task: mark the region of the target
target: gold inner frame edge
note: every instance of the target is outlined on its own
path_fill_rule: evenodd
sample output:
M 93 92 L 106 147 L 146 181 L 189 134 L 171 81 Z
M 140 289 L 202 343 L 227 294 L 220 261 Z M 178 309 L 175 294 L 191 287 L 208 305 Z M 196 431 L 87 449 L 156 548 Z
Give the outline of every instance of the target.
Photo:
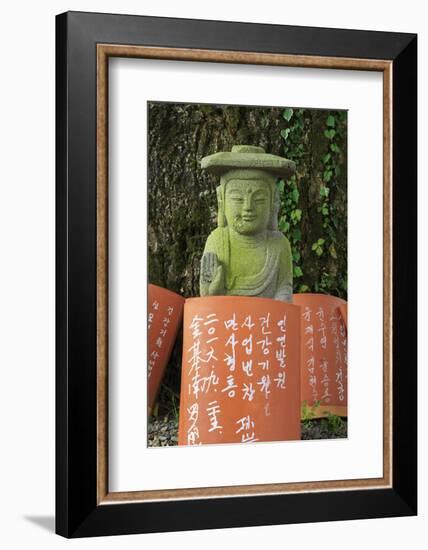
M 106 505 L 115 503 L 235 497 L 292 493 L 385 488 L 392 486 L 392 175 L 392 62 L 383 60 L 261 53 L 196 49 L 134 46 L 115 44 L 97 44 L 97 134 L 97 173 L 96 180 L 97 212 L 96 216 L 97 230 L 97 392 L 97 505 Z M 383 406 L 383 476 L 379 478 L 263 484 L 234 486 L 119 492 L 109 492 L 108 485 L 108 61 L 109 57 L 125 57 L 170 60 L 285 66 L 290 67 L 375 71 L 383 72 Z

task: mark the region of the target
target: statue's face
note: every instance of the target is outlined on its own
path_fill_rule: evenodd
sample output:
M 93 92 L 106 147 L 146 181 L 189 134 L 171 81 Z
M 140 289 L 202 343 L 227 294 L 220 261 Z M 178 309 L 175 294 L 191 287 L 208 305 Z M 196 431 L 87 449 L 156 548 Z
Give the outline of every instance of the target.
M 225 214 L 228 226 L 233 228 L 237 233 L 245 235 L 257 235 L 267 228 L 269 224 L 271 200 L 270 199 L 270 189 L 266 182 L 260 179 L 232 179 L 227 182 L 225 192 Z

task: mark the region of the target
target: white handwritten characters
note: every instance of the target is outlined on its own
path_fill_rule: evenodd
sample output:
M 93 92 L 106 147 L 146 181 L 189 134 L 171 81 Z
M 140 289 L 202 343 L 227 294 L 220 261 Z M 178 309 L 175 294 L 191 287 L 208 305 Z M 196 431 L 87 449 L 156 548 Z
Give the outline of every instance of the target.
M 237 340 L 234 332 L 233 332 L 228 339 L 226 343 L 226 346 L 230 346 L 231 348 L 230 353 L 225 353 L 225 357 L 224 360 L 230 371 L 234 371 L 236 366 L 236 353 L 235 349 L 237 344 L 238 344 L 238 340 Z
M 245 374 L 249 377 L 252 377 L 253 375 L 252 369 L 253 367 L 253 362 L 251 358 L 250 360 L 244 361 L 242 361 L 242 369 Z
M 217 431 L 218 430 L 220 434 L 223 427 L 224 426 L 220 425 L 218 417 L 221 411 L 218 401 L 214 400 L 208 404 L 208 406 L 206 409 L 209 419 L 210 425 L 209 432 Z
M 308 380 L 310 385 L 312 389 L 312 396 L 315 401 L 318 395 L 317 386 L 317 378 L 315 374 L 315 358 L 312 354 L 306 361 L 306 364 L 307 370 L 309 374 Z
M 279 345 L 279 349 L 276 349 L 275 353 L 275 357 L 277 361 L 279 368 L 284 369 L 286 366 L 286 339 L 287 335 L 286 334 L 287 318 L 285 314 L 284 317 L 277 322 L 281 335 L 276 338 L 276 341 Z
M 195 314 L 189 326 L 192 332 L 193 341 L 191 346 L 188 349 L 189 358 L 187 362 L 190 366 L 188 372 L 189 376 L 192 375 L 191 381 L 188 386 L 188 392 L 198 399 L 200 393 L 208 393 L 212 386 L 219 385 L 219 378 L 215 373 L 214 366 L 211 362 L 217 361 L 214 348 L 211 344 L 209 351 L 202 353 L 201 337 L 205 337 L 204 330 L 210 338 L 204 341 L 206 345 L 219 338 L 215 334 L 215 323 L 219 322 L 215 313 L 206 315 L 205 319 Z M 206 374 L 202 377 L 201 370 L 203 365 Z
M 265 360 L 267 361 L 258 362 L 258 364 L 261 368 L 261 370 L 269 370 L 269 360 Z
M 245 353 L 248 355 L 252 355 L 253 349 L 253 335 L 251 334 L 250 333 L 247 337 L 242 340 L 241 344 L 245 349 Z
M 342 402 L 345 398 L 345 390 L 343 382 L 343 372 L 341 367 L 336 373 L 336 383 L 340 402 L 341 400 Z
M 233 375 L 229 375 L 226 380 L 227 384 L 221 391 L 224 392 L 222 393 L 227 392 L 227 394 L 230 398 L 234 397 L 236 393 L 235 390 L 238 386 L 235 384 Z
M 269 313 L 264 317 L 260 317 L 259 319 L 261 322 L 262 334 L 272 334 L 272 331 L 269 331 L 270 321 L 270 313 Z
M 173 306 L 167 306 L 168 317 L 163 318 L 163 323 L 158 336 L 155 341 L 157 348 L 161 349 L 163 344 L 163 339 L 165 338 L 168 331 L 168 327 L 171 321 L 171 316 L 174 310 Z M 151 312 L 148 317 L 148 330 L 150 330 L 154 319 L 154 314 L 155 313 Z M 152 304 L 153 310 L 158 311 L 160 306 L 159 302 L 155 300 Z
M 225 328 L 229 330 L 231 329 L 234 331 L 238 330 L 238 324 L 236 321 L 236 315 L 234 312 L 232 318 L 225 321 L 224 322 Z
M 269 330 L 270 324 L 270 313 L 266 313 L 268 314 L 259 318 L 260 324 L 262 331 L 263 338 L 256 343 L 261 346 L 263 355 L 268 355 L 270 352 L 270 347 L 272 346 L 272 342 L 269 337 L 273 332 Z
M 249 443 L 259 441 L 255 436 L 255 432 L 254 430 L 255 426 L 255 422 L 251 419 L 250 415 L 237 419 L 236 424 L 238 425 L 238 429 L 234 432 L 237 434 L 241 434 L 241 443 Z
M 338 330 L 338 318 L 333 312 L 329 320 L 333 321 L 331 327 L 331 332 L 333 336 L 333 341 L 335 348 L 335 382 L 338 395 L 340 401 L 344 401 L 345 397 L 345 389 L 343 381 L 342 359 L 342 355 L 340 347 L 340 342 Z
M 155 365 L 155 360 L 151 359 L 148 362 L 148 378 L 150 379 L 152 371 Z
M 287 356 L 285 350 L 285 346 L 280 345 L 280 348 L 276 350 L 275 355 L 278 365 L 279 368 L 284 369 L 286 366 L 286 358 Z M 278 340 L 282 337 L 280 337 L 276 339 Z
M 192 331 L 192 335 L 193 339 L 195 339 L 201 336 L 202 332 L 200 328 L 201 323 L 203 320 L 203 318 L 197 315 L 195 315 L 192 320 L 189 326 L 189 327 Z
M 314 332 L 314 328 L 312 322 L 312 310 L 307 306 L 305 306 L 302 316 L 306 324 L 304 329 L 305 339 L 304 345 L 306 349 L 310 354 L 309 358 L 306 361 L 306 366 L 308 373 L 308 380 L 310 387 L 311 385 L 313 399 L 316 400 L 318 395 L 317 386 L 317 378 L 315 374 L 315 358 L 313 354 L 315 345 Z
M 219 377 L 215 374 L 214 369 L 210 369 L 212 370 L 205 376 L 199 376 L 197 380 L 194 380 L 192 385 L 193 389 L 193 393 L 197 399 L 200 392 L 205 394 L 210 392 L 212 386 L 217 386 L 219 383 Z
M 192 344 L 187 351 L 191 355 L 187 361 L 190 365 L 188 372 L 189 376 L 192 375 L 191 382 L 188 386 L 188 391 L 190 395 L 192 392 L 196 399 L 198 399 L 201 362 L 201 350 L 200 337 L 202 333 L 200 326 L 203 318 L 195 314 L 189 326 L 192 332 L 192 336 L 193 340 Z
M 287 320 L 287 315 L 283 315 L 285 316 L 277 322 L 277 325 L 282 333 L 284 333 L 286 332 Z
M 331 399 L 330 399 L 332 395 L 329 391 L 329 385 L 330 379 L 328 373 L 328 363 L 327 359 L 323 358 L 320 363 L 320 369 L 322 373 L 321 384 L 321 385 L 324 389 L 322 394 L 321 399 L 324 403 L 330 403 Z
M 209 337 L 206 341 L 207 344 L 210 344 L 215 341 L 219 339 L 216 335 L 215 337 L 216 331 L 216 329 L 215 324 L 219 322 L 219 320 L 217 317 L 216 313 L 213 313 L 206 315 L 206 319 L 204 323 L 204 326 L 208 326 L 207 332 Z
M 152 312 L 150 312 L 148 316 L 148 330 L 150 330 L 152 324 L 154 319 L 154 313 Z
M 252 320 L 252 319 L 251 315 L 247 315 L 249 316 L 246 316 L 244 321 L 241 326 L 242 327 L 247 327 L 251 332 L 251 330 L 255 325 L 255 324 Z
M 269 388 L 270 388 L 271 382 L 269 374 L 262 376 L 260 380 L 256 383 L 260 386 L 260 391 L 265 394 L 264 395 L 267 400 L 268 396 L 271 392 Z
M 311 322 L 311 318 L 312 310 L 308 307 L 310 306 L 305 306 L 304 311 L 302 314 L 302 316 L 306 322 L 310 323 Z
M 279 371 L 276 378 L 274 378 L 274 382 L 276 382 L 276 387 L 280 389 L 286 389 L 286 375 L 285 371 Z
M 263 354 L 266 355 L 270 353 L 270 349 L 269 349 L 272 345 L 272 341 L 268 338 L 270 337 L 266 335 L 262 340 L 257 341 L 257 345 L 261 345 L 262 351 Z
M 199 429 L 197 425 L 199 414 L 199 407 L 198 403 L 194 403 L 189 407 L 187 408 L 188 416 L 188 420 L 189 426 L 187 432 L 187 441 L 188 445 L 196 445 L 199 438 Z
M 246 399 L 251 402 L 252 401 L 254 397 L 255 391 L 251 382 L 247 383 L 249 384 L 244 383 L 243 386 L 242 390 L 243 394 L 242 400 L 246 400 Z
M 314 351 L 314 337 L 312 336 L 307 340 L 306 340 L 305 344 L 308 349 L 313 353 Z
M 327 341 L 326 328 L 324 311 L 322 307 L 319 307 L 316 313 L 319 323 L 319 328 L 317 329 L 320 334 L 320 338 L 319 342 L 322 349 L 326 350 L 327 348 Z

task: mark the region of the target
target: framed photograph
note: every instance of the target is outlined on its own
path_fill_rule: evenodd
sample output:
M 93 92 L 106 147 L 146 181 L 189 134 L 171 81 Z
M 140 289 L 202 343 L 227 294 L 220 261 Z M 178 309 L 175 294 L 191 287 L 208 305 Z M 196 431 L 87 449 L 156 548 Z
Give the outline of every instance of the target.
M 70 12 L 56 16 L 57 217 L 56 530 L 62 536 L 75 537 L 416 515 L 417 511 L 416 324 L 416 133 L 417 36 L 410 34 Z

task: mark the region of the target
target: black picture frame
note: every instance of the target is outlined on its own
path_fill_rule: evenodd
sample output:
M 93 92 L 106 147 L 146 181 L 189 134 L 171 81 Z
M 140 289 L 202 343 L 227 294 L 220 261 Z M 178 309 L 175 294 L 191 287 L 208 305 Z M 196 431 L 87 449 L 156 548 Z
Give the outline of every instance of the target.
M 74 537 L 267 525 L 415 515 L 417 510 L 417 232 L 417 35 L 411 34 L 271 25 L 73 12 L 69 12 L 56 17 L 56 369 L 56 533 L 66 537 Z M 327 491 L 221 498 L 205 498 L 146 502 L 100 503 L 97 494 L 97 248 L 97 199 L 96 186 L 97 164 L 97 44 L 141 45 L 154 47 L 296 55 L 320 58 L 329 57 L 363 60 L 386 60 L 392 63 L 392 235 L 392 396 L 393 410 L 392 433 L 392 484 L 389 488 Z

